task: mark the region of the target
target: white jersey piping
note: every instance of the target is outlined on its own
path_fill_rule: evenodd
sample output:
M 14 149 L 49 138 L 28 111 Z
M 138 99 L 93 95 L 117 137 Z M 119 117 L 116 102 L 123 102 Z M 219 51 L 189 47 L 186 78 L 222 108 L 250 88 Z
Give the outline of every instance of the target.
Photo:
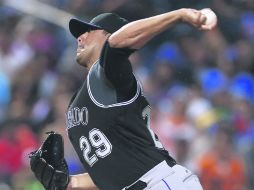
M 113 104 L 107 105 L 102 104 L 97 101 L 94 97 L 91 91 L 90 84 L 90 75 L 92 67 L 99 61 L 96 61 L 91 68 L 88 73 L 87 80 L 87 87 L 90 99 L 94 102 L 94 104 L 98 106 L 98 107 L 105 108 L 109 108 L 113 107 L 129 105 L 130 104 L 136 100 L 140 92 L 141 85 L 138 80 L 136 80 L 137 82 L 137 89 L 136 93 L 134 97 L 127 101 Z

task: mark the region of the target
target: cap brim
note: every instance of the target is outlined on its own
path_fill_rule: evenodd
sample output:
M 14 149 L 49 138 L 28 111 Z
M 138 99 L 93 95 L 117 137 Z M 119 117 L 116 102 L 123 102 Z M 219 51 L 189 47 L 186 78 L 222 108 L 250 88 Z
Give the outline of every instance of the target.
M 71 19 L 69 22 L 69 29 L 72 35 L 76 38 L 77 38 L 81 35 L 86 32 L 90 29 L 101 29 L 101 27 L 94 25 L 90 23 L 84 22 L 77 19 Z

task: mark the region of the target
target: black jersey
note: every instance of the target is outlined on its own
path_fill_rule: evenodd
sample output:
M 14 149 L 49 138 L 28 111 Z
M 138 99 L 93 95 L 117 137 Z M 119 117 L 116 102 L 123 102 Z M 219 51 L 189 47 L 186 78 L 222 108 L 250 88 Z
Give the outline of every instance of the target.
M 119 98 L 122 90 L 118 91 L 105 74 L 105 67 L 103 67 L 102 58 L 93 65 L 88 74 L 87 78 L 80 89 L 72 99 L 67 112 L 67 127 L 70 140 L 81 161 L 98 188 L 102 190 L 119 190 L 131 184 L 156 165 L 165 159 L 169 163 L 175 162 L 164 149 L 150 128 L 150 107 L 147 101 L 143 95 L 142 89 L 140 83 L 134 78 L 135 84 L 133 84 L 135 90 L 132 97 L 128 99 L 125 97 Z

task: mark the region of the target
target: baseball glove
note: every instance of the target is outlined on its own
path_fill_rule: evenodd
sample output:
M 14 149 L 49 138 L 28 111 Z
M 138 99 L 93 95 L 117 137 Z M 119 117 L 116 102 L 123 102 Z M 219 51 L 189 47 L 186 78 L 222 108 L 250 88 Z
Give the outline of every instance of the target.
M 61 135 L 54 132 L 50 132 L 49 131 L 48 136 L 39 149 L 35 151 L 30 153 L 30 163 L 31 169 L 36 177 L 42 184 L 46 190 L 66 190 L 69 182 L 69 173 L 67 164 L 64 158 L 64 146 L 63 139 Z

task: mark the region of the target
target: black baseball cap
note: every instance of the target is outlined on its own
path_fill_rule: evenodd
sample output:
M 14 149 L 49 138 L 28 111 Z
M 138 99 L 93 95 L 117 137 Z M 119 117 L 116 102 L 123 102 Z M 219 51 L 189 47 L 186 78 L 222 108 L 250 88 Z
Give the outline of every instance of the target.
M 103 29 L 104 30 L 110 33 L 113 33 L 119 29 L 123 26 L 129 22 L 125 19 L 114 13 L 102 13 L 104 14 L 100 14 L 95 17 L 89 22 L 82 21 L 74 18 L 69 21 L 69 29 L 72 35 L 76 38 L 77 38 L 81 35 L 89 30 Z

